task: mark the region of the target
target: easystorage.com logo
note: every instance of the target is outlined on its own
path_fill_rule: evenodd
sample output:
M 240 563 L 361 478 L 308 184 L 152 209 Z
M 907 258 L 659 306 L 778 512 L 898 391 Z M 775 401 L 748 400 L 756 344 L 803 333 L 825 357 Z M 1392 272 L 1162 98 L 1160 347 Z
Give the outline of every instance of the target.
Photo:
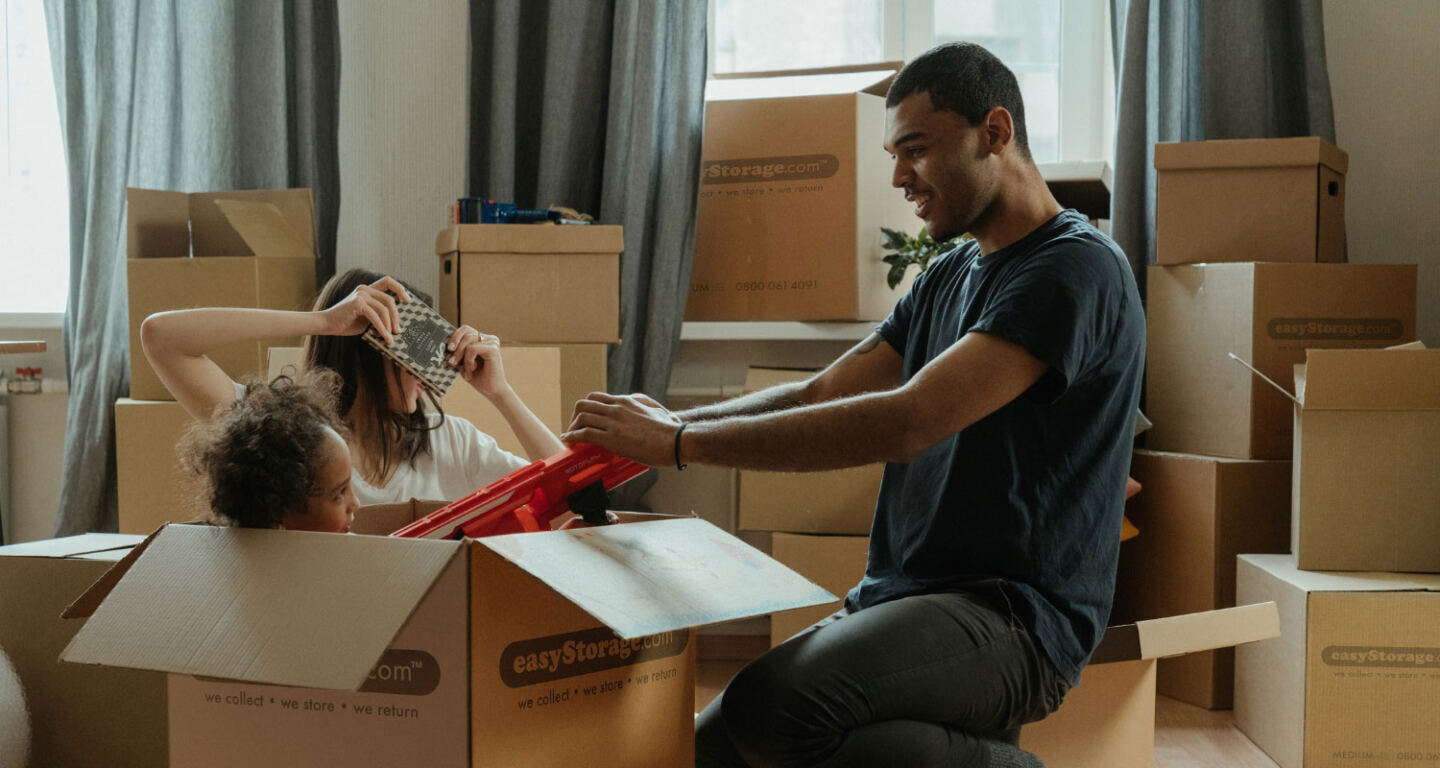
M 806 180 L 827 178 L 834 175 L 839 169 L 839 161 L 835 156 L 827 154 L 812 155 L 754 158 L 708 161 L 702 164 L 702 184 L 717 184 L 772 181 Z
M 1331 666 L 1401 668 L 1440 668 L 1440 648 L 1411 647 L 1328 646 L 1322 650 L 1321 656 L 1324 663 Z
M 1280 340 L 1398 340 L 1405 330 L 1402 321 L 1395 318 L 1274 318 L 1266 325 L 1270 338 Z
M 605 627 L 519 641 L 506 646 L 500 657 L 499 670 L 503 682 L 512 689 L 625 666 L 645 661 L 678 655 L 686 649 L 689 637 L 689 631 L 666 632 L 628 640 L 620 638 Z

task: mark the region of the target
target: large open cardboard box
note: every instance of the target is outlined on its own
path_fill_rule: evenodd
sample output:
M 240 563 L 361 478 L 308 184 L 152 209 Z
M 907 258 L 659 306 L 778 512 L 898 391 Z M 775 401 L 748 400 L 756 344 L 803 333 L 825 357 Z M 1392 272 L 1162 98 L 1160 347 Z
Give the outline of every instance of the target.
M 808 627 L 842 608 L 845 595 L 862 580 L 864 575 L 868 553 L 868 536 L 833 536 L 774 533 L 771 539 L 771 556 L 836 596 L 837 600 L 825 604 L 777 614 L 771 618 L 770 629 L 771 646 L 778 645 Z
M 130 343 L 130 396 L 138 400 L 173 400 L 149 365 L 140 342 L 140 325 L 149 314 L 170 309 L 212 306 L 298 310 L 309 309 L 315 297 L 315 241 L 312 198 L 309 189 L 231 191 L 190 194 L 132 188 L 127 190 L 127 273 Z M 298 337 L 229 345 L 208 354 L 232 379 L 264 371 L 268 346 L 296 346 Z
M 1155 688 L 1157 660 L 1272 638 L 1281 634 L 1275 603 L 1261 603 L 1109 627 L 1083 673 L 1079 684 L 1068 692 L 1060 708 L 1044 720 L 1022 727 L 1019 746 L 1036 754 L 1048 768 L 1151 768 L 1154 764 Z
M 833 596 L 710 524 L 693 518 L 453 541 L 184 526 L 163 527 L 70 612 L 90 616 L 63 655 L 66 661 L 169 672 L 171 766 L 295 766 L 336 765 L 675 766 L 693 763 L 694 626 L 830 601 Z
M 1304 362 L 1306 348 L 1378 348 L 1415 340 L 1416 266 L 1246 263 L 1151 267 L 1148 273 L 1146 413 L 1155 425 L 1147 434 L 1146 447 L 1158 450 L 1240 458 L 1290 458 L 1293 424 L 1289 400 L 1227 359 L 1230 352 L 1238 355 L 1275 380 L 1288 381 L 1293 364 Z
M 1425 766 L 1440 761 L 1440 602 L 1440 575 L 1314 572 L 1299 570 L 1293 557 L 1282 555 L 1243 555 L 1238 560 L 1237 597 L 1240 601 L 1265 600 L 1279 604 L 1281 637 L 1236 649 L 1235 724 L 1283 768 L 1349 768 L 1416 764 Z
M 1348 155 L 1317 136 L 1290 138 L 1205 141 L 1155 144 L 1154 165 L 1157 170 L 1156 215 L 1156 257 L 1159 264 L 1262 261 L 1271 262 L 1343 262 L 1346 258 L 1344 194 Z
M 917 233 L 922 225 L 901 193 L 890 185 L 892 163 L 883 149 L 884 97 L 898 64 L 879 64 L 872 67 L 818 70 L 798 75 L 714 79 L 708 84 L 694 255 L 686 320 L 883 320 L 913 278 L 893 291 L 887 286 L 881 226 Z
M 133 670 L 84 667 L 60 663 L 59 656 L 80 625 L 60 618 L 66 607 L 107 571 L 144 537 L 95 533 L 0 547 L 0 647 L 13 665 L 22 686 L 31 729 L 29 766 L 113 766 L 117 768 L 152 768 L 166 764 L 166 682 L 161 674 Z
M 611 225 L 464 224 L 451 226 L 437 234 L 435 249 L 440 258 L 439 312 L 454 325 L 468 324 L 483 332 L 499 336 L 503 342 L 546 343 L 617 343 L 620 339 L 620 255 L 624 248 L 622 227 Z
M 1144 489 L 1127 502 L 1126 515 L 1140 532 L 1121 546 L 1112 622 L 1132 622 L 1235 606 L 1235 557 L 1242 553 L 1285 553 L 1289 551 L 1291 464 L 1282 460 L 1246 460 L 1137 450 L 1132 459 L 1131 474 Z M 1209 709 L 1228 708 L 1232 700 L 1234 655 L 1229 647 L 1159 660 L 1156 685 L 1159 694 Z
M 1440 572 L 1440 350 L 1414 348 L 1381 350 L 1308 350 L 1305 364 L 1295 366 L 1293 496 L 1291 507 L 1291 549 L 1301 569 L 1312 570 L 1401 571 Z

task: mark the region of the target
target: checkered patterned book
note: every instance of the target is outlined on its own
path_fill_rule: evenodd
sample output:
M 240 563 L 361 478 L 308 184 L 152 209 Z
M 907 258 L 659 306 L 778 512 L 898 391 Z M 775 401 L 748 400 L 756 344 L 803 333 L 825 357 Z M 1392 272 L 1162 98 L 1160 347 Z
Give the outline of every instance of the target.
M 430 306 L 419 299 L 412 298 L 410 302 L 397 302 L 400 330 L 392 344 L 386 344 L 383 337 L 374 327 L 367 328 L 361 337 L 381 353 L 419 380 L 423 386 L 437 397 L 443 397 L 457 378 L 457 370 L 445 364 L 448 353 L 446 342 L 456 329 Z

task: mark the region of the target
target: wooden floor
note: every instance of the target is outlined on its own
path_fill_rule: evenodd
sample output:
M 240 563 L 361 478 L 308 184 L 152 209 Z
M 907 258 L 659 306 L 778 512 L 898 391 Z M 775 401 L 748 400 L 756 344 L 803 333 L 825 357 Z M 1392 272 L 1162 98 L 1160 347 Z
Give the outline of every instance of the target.
M 1234 726 L 1232 711 L 1210 711 L 1159 696 L 1156 709 L 1156 739 L 1155 768 L 1278 768 L 1269 758 Z M 704 659 L 699 662 L 696 695 L 697 710 L 712 700 L 746 661 L 738 659 Z

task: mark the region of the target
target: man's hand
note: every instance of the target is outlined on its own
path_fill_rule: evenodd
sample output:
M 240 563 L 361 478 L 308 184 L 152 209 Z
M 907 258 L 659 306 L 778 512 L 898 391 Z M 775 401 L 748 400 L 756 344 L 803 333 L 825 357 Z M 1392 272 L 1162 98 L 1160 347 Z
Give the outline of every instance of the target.
M 674 439 L 682 420 L 644 394 L 618 396 L 596 392 L 577 402 L 569 429 L 560 438 L 566 442 L 588 442 L 597 444 L 618 455 L 651 466 L 674 466 Z

